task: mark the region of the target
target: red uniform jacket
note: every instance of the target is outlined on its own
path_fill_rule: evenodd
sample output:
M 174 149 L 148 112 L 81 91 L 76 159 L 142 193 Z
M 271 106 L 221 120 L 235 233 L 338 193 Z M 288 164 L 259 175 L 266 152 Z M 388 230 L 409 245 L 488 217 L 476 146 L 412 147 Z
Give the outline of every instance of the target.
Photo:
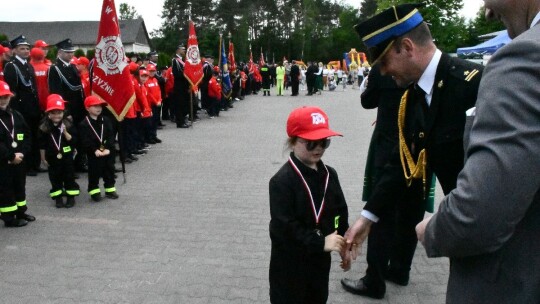
M 221 99 L 222 89 L 216 78 L 213 76 L 212 76 L 208 83 L 208 95 L 211 99 L 212 98 L 220 100 Z
M 81 84 L 82 84 L 85 95 L 87 97 L 91 95 L 90 81 L 89 77 L 89 73 L 86 71 L 81 71 L 80 75 L 81 77 Z
M 149 77 L 147 81 L 144 84 L 147 90 L 147 98 L 150 105 L 151 106 L 156 106 L 161 104 L 162 99 L 161 94 L 161 90 L 158 81 L 155 77 Z
M 35 72 L 35 76 L 37 88 L 39 104 L 41 111 L 45 111 L 47 101 L 46 100 L 49 94 L 48 83 L 48 70 L 50 66 L 42 60 L 41 61 L 31 60 L 30 59 L 30 63 L 33 67 Z

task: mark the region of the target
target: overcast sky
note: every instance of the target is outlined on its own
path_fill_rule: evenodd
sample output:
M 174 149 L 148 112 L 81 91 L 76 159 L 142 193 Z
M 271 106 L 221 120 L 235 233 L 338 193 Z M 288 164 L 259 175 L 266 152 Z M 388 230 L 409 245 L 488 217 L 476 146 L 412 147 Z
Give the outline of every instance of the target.
M 2 5 L 0 12 L 0 21 L 74 21 L 79 20 L 83 21 L 98 20 L 100 19 L 102 0 L 88 0 L 83 2 L 70 0 L 23 0 L 21 1 L 9 1 L 9 4 Z M 122 3 L 129 3 L 130 6 L 134 6 L 138 14 L 142 15 L 149 33 L 160 27 L 161 23 L 160 16 L 164 0 L 114 0 L 117 7 L 117 13 L 119 14 L 118 6 Z M 483 3 L 483 0 L 466 0 L 464 6 L 462 13 L 467 18 L 473 18 Z M 361 0 L 343 0 L 353 6 L 358 7 Z

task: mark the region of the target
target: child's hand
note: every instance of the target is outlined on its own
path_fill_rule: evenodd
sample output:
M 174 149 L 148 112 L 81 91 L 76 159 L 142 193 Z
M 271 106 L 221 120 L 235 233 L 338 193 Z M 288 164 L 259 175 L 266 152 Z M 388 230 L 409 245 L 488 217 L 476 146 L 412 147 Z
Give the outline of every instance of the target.
M 98 149 L 95 151 L 95 156 L 98 157 L 104 156 L 103 153 L 103 152 Z
M 337 230 L 335 232 L 325 237 L 324 250 L 326 252 L 334 251 L 341 252 L 345 246 L 346 244 L 345 239 L 341 236 L 337 234 Z
M 17 165 L 21 163 L 23 161 L 24 155 L 21 153 L 17 152 L 16 154 L 15 152 L 15 157 L 11 162 L 11 164 Z
M 110 155 L 110 150 L 109 149 L 105 149 L 102 153 L 103 156 L 107 156 Z

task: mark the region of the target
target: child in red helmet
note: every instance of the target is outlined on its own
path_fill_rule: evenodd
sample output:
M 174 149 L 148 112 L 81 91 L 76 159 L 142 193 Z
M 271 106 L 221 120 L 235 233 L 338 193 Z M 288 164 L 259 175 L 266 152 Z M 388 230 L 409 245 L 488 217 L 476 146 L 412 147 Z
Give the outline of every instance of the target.
M 115 158 L 114 154 L 115 148 L 114 144 L 115 136 L 112 124 L 108 117 L 102 114 L 102 107 L 107 103 L 94 95 L 85 98 L 84 105 L 89 114 L 79 123 L 80 140 L 83 151 L 80 151 L 87 154 L 88 160 L 88 191 L 93 201 L 98 202 L 102 199 L 99 183 L 100 178 L 103 178 L 105 191 L 106 198 L 116 199 L 120 197 L 116 194 L 114 171 L 114 162 Z
M 46 114 L 45 118 L 40 126 L 38 135 L 41 159 L 48 167 L 49 179 L 51 183 L 50 197 L 56 201 L 56 208 L 72 208 L 75 204 L 75 196 L 78 196 L 80 192 L 79 187 L 75 180 L 74 157 L 75 138 L 74 137 L 74 127 L 69 119 L 64 118 L 65 107 L 63 98 L 57 94 L 52 94 L 47 97 Z M 63 196 L 68 197 L 64 205 Z
M 292 110 L 287 121 L 288 147 L 292 150 L 288 160 L 271 179 L 269 184 L 271 221 L 270 222 L 270 236 L 272 243 L 269 277 L 270 281 L 270 303 L 327 303 L 329 275 L 331 261 L 330 251 L 342 252 L 346 246 L 346 240 L 342 237 L 348 228 L 348 211 L 346 201 L 335 170 L 322 162 L 321 158 L 329 145 L 331 136 L 342 135 L 329 129 L 327 116 L 319 107 L 303 107 Z M 348 255 L 342 254 L 342 267 L 345 271 L 351 265 Z

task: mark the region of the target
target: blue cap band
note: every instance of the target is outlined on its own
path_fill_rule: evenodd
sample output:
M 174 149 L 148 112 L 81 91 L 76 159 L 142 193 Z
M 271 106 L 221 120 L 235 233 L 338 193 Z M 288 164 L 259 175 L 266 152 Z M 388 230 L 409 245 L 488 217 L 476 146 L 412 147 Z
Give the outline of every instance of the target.
M 415 9 L 415 13 L 402 19 L 397 21 L 391 26 L 387 29 L 382 31 L 371 37 L 371 35 L 367 35 L 368 39 L 364 40 L 365 45 L 368 47 L 372 47 L 377 45 L 391 38 L 398 37 L 408 32 L 420 24 L 423 20 L 422 15 Z

